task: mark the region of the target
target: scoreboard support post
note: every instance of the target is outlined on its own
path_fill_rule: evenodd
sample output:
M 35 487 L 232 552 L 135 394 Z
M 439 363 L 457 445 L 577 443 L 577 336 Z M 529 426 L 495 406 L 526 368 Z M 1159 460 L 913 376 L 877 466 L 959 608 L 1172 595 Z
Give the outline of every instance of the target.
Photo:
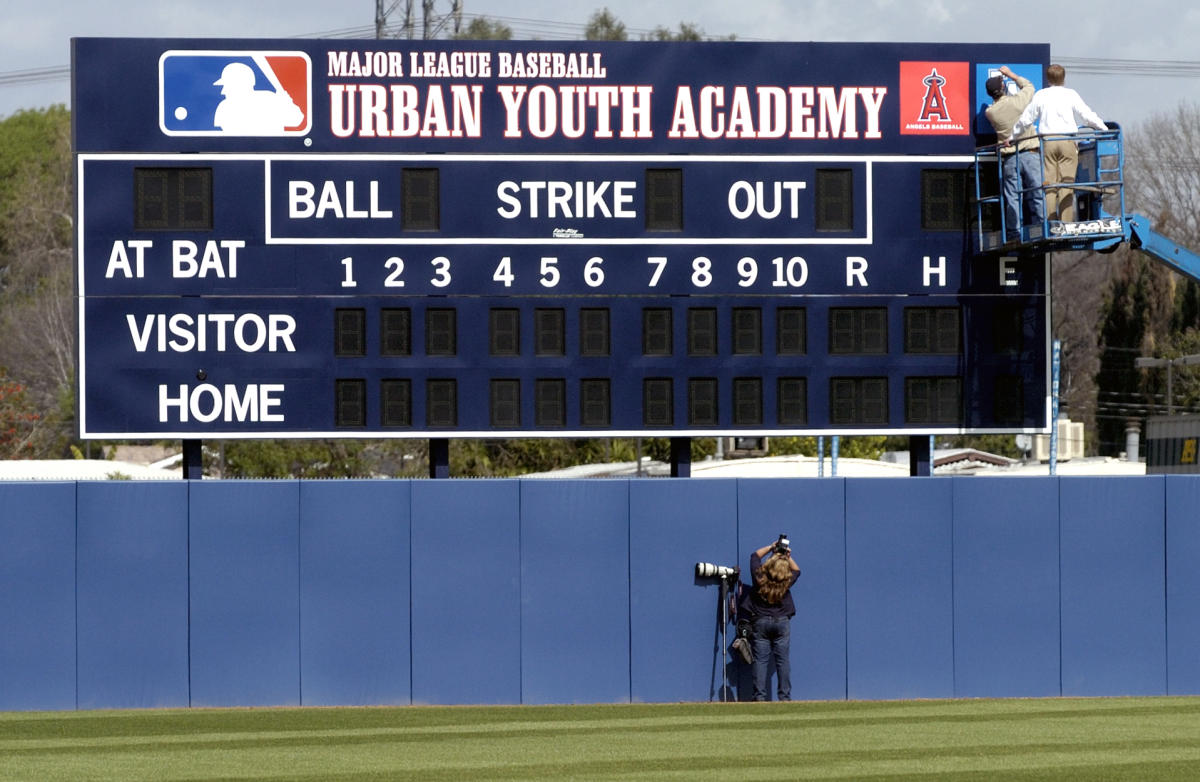
M 183 479 L 188 480 L 200 480 L 203 476 L 202 451 L 202 441 L 198 439 L 184 439 L 182 443 Z
M 691 437 L 674 437 L 670 439 L 671 455 L 671 477 L 691 477 Z
M 909 440 L 910 470 L 910 476 L 932 476 L 932 437 L 920 435 L 910 435 Z
M 428 445 L 429 457 L 429 478 L 434 479 L 442 479 L 449 478 L 449 438 L 431 438 Z

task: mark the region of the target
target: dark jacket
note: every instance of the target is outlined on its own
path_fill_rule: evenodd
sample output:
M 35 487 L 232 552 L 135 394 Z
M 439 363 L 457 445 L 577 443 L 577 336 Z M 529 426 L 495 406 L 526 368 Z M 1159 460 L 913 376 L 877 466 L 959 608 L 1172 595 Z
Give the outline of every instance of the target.
M 771 604 L 762 598 L 755 583 L 751 585 L 739 584 L 738 621 L 751 621 L 760 616 L 767 616 L 779 618 L 789 618 L 795 615 L 795 608 L 791 590 L 799 576 L 799 572 L 794 572 L 787 590 L 779 603 Z M 753 552 L 750 559 L 751 574 L 756 573 L 761 566 L 761 559 Z

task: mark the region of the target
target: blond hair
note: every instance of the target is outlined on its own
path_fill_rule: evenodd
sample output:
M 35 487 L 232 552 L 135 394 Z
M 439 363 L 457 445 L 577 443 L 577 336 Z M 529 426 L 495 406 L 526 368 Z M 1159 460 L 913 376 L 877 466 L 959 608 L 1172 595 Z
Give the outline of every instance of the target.
M 792 572 L 789 560 L 783 556 L 777 555 L 765 561 L 754 575 L 759 594 L 767 604 L 779 604 L 790 587 L 792 579 Z
M 1045 73 L 1047 82 L 1053 86 L 1060 86 L 1064 84 L 1065 80 L 1065 71 L 1064 67 L 1058 64 L 1050 64 Z

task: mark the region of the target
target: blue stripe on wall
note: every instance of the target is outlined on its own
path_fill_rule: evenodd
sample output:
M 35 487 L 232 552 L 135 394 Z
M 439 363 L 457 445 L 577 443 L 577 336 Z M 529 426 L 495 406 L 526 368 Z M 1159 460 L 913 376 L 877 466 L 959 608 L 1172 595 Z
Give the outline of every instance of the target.
M 188 707 L 189 703 L 188 636 L 188 484 L 181 482 L 135 482 L 81 482 L 78 487 L 78 693 L 79 709 Z

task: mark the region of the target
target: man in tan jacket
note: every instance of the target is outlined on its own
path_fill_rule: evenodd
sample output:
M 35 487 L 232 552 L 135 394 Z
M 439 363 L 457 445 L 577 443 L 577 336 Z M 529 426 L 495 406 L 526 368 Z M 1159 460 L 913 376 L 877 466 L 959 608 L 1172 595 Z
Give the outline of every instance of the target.
M 1024 137 L 1001 146 L 1002 191 L 1005 214 L 1005 241 L 1017 240 L 1022 227 L 1037 227 L 1039 236 L 1044 220 L 1045 208 L 1044 195 L 1041 188 L 1043 179 L 1036 135 L 1031 132 Z M 999 75 L 990 77 L 984 86 L 994 103 L 985 109 L 985 115 L 996 131 L 998 140 L 1003 143 L 1010 138 L 1015 124 L 1036 93 L 1032 82 L 1014 72 L 1007 66 L 1000 66 Z M 1004 77 L 1014 81 L 1018 89 L 1014 95 L 1007 92 Z M 1023 201 L 1025 208 L 1023 214 L 1021 207 Z

